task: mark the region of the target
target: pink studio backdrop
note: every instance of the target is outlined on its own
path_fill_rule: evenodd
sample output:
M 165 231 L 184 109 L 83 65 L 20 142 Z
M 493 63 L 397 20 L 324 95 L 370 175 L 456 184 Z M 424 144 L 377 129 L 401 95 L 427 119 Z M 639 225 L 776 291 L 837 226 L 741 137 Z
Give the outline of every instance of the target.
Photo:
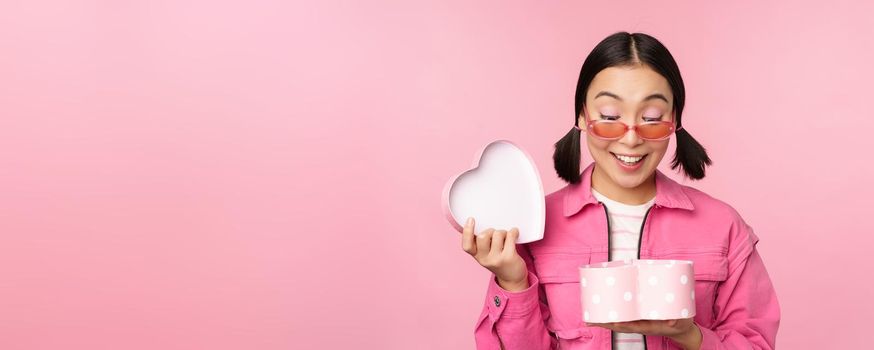
M 779 294 L 784 316 L 777 344 L 784 349 L 847 348 L 870 342 L 865 335 L 874 307 L 870 296 L 871 216 L 872 142 L 871 89 L 874 55 L 870 2 L 736 2 L 704 5 L 699 2 L 431 2 L 144 1 L 9 1 L 0 6 L 0 349 L 471 349 L 474 323 L 481 309 L 489 273 L 461 250 L 460 238 L 441 215 L 439 196 L 445 180 L 468 166 L 475 149 L 499 137 L 513 140 L 532 153 L 548 193 L 562 187 L 551 166 L 552 144 L 572 126 L 574 85 L 583 59 L 598 41 L 617 30 L 642 31 L 661 39 L 674 53 L 688 85 L 684 124 L 715 159 L 706 179 L 693 185 L 735 206 L 761 237 L 760 248 Z

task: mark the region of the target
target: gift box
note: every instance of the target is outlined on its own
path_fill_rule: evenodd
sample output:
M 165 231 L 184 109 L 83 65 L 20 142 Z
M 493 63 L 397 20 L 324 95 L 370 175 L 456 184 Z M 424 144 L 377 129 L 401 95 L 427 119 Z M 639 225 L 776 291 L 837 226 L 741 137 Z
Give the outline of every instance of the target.
M 686 260 L 666 260 L 632 259 L 585 265 L 580 267 L 580 282 L 583 317 L 584 321 L 594 323 L 631 321 L 641 319 L 660 320 L 689 318 L 695 315 L 694 275 L 693 262 Z

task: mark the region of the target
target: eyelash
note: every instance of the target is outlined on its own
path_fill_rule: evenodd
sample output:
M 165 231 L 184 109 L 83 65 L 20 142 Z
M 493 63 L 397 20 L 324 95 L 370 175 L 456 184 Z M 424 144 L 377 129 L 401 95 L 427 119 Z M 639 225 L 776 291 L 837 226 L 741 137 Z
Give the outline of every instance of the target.
M 616 120 L 620 118 L 620 116 L 615 116 L 601 115 L 602 120 L 603 119 L 613 118 L 615 119 L 608 119 L 611 120 Z M 660 117 L 652 118 L 643 118 L 645 122 L 652 121 L 657 121 L 661 120 L 662 116 L 658 116 Z

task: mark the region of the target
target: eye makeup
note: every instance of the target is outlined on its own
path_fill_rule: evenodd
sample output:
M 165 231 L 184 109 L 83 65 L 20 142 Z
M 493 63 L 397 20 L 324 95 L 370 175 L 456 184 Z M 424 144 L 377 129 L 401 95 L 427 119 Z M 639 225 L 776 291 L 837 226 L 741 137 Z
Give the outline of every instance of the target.
M 618 110 L 618 109 L 611 107 L 603 107 L 599 109 L 599 114 L 603 116 L 617 116 L 620 114 Z
M 646 121 L 650 121 L 661 120 L 664 115 L 661 110 L 657 109 L 651 109 L 644 113 L 644 114 L 642 118 Z
M 619 118 L 622 116 L 615 109 L 609 108 L 603 108 L 599 110 L 600 119 L 612 119 L 614 120 Z M 650 121 L 656 120 L 660 120 L 664 115 L 660 109 L 654 109 L 656 108 L 647 110 L 643 115 L 642 119 Z

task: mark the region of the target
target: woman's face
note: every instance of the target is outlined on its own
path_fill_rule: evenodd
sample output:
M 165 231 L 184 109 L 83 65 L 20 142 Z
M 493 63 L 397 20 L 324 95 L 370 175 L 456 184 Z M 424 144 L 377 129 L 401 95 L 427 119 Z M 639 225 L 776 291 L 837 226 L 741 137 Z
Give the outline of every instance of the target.
M 588 89 L 586 99 L 585 108 L 579 117 L 579 128 L 586 130 L 586 111 L 590 120 L 607 119 L 618 120 L 628 125 L 632 125 L 645 121 L 661 120 L 672 121 L 673 105 L 673 98 L 669 84 L 665 78 L 653 70 L 645 66 L 610 67 L 601 71 L 595 76 Z M 618 140 L 602 140 L 587 132 L 587 142 L 590 153 L 596 163 L 596 167 L 601 169 L 613 183 L 623 188 L 632 189 L 642 184 L 653 174 L 664 155 L 670 140 L 648 141 L 642 139 L 633 131 L 629 131 Z

